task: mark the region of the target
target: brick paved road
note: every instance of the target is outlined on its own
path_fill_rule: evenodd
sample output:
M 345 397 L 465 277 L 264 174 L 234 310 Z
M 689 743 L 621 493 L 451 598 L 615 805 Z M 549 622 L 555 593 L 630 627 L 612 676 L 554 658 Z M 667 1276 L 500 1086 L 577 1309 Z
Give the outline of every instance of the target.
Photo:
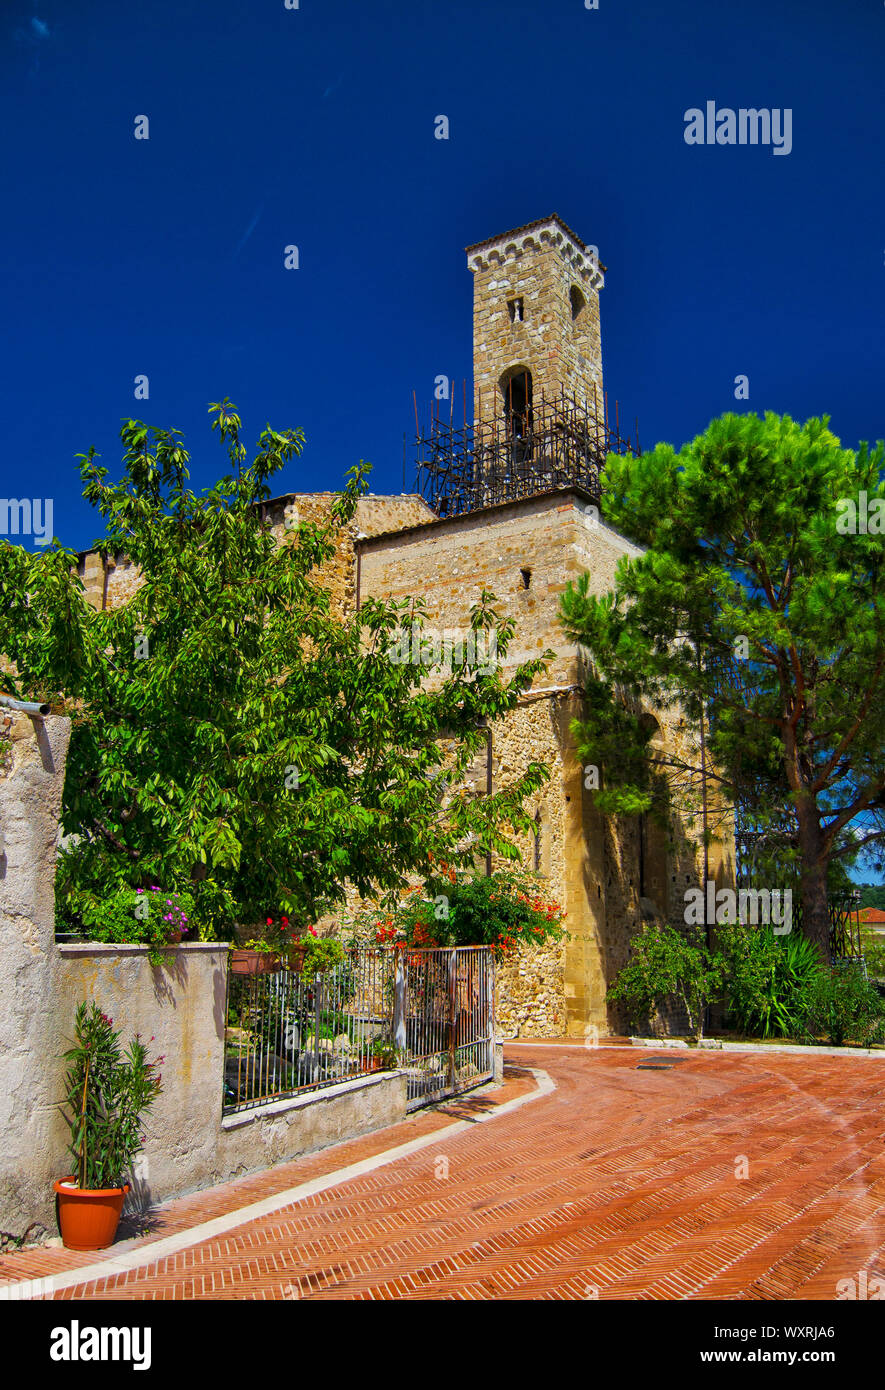
M 59 1298 L 140 1299 L 440 1299 L 834 1299 L 837 1281 L 862 1271 L 885 1279 L 885 1059 L 683 1052 L 664 1054 L 675 1064 L 663 1071 L 639 1066 L 656 1054 L 624 1049 L 521 1046 L 507 1051 L 510 1065 L 546 1069 L 557 1090 L 509 1113 L 449 1137 L 441 1127 L 432 1146 L 142 1269 L 56 1293 Z M 340 1148 L 247 1180 L 248 1201 L 342 1165 Z M 164 1230 L 201 1220 L 231 1207 L 233 1185 L 170 1207 Z M 369 1153 L 450 1122 L 437 1114 L 358 1143 Z M 57 1270 L 75 1263 L 69 1252 L 47 1252 L 40 1261 L 17 1265 L 21 1275 Z M 10 1277 L 14 1257 L 0 1261 L 0 1276 Z M 510 1094 L 527 1086 L 511 1072 Z

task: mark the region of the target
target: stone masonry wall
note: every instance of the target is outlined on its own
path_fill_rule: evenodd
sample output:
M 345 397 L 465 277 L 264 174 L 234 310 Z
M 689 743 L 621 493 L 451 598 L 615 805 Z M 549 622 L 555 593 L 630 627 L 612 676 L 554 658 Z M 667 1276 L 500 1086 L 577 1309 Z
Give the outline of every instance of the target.
M 468 262 L 474 275 L 474 381 L 476 418 L 488 419 L 500 414 L 503 403 L 499 387 L 502 372 L 519 365 L 531 370 L 535 403 L 559 398 L 562 390 L 601 418 L 604 410 L 599 305 L 599 291 L 604 281 L 598 261 L 556 218 L 547 223 L 507 234 L 468 250 Z M 570 292 L 576 287 L 585 305 L 574 319 Z M 511 317 L 509 302 L 522 299 L 523 319 Z
M 500 613 L 516 621 L 516 639 L 504 662 L 507 668 L 551 649 L 555 658 L 517 710 L 495 723 L 493 731 L 495 786 L 511 780 L 533 759 L 547 762 L 552 776 L 538 798 L 542 811 L 539 869 L 549 876 L 551 896 L 565 906 L 568 939 L 560 945 L 522 951 L 517 960 L 498 969 L 498 1023 L 504 1036 L 547 1036 L 567 1030 L 581 1036 L 588 1022 L 608 1032 L 605 992 L 610 977 L 607 932 L 620 944 L 638 924 L 638 898 L 627 893 L 622 904 L 613 892 L 622 872 L 606 866 L 603 851 L 607 836 L 613 842 L 608 855 L 621 854 L 617 833 L 589 814 L 585 823 L 582 769 L 576 760 L 570 726 L 582 710 L 577 688 L 582 668 L 575 648 L 566 641 L 558 620 L 559 601 L 567 583 L 589 568 L 592 592 L 601 593 L 612 587 L 616 565 L 621 555 L 642 553 L 597 519 L 580 494 L 567 493 L 494 507 L 456 520 L 437 522 L 398 534 L 362 541 L 362 592 L 397 599 L 419 590 L 427 604 L 427 623 L 443 630 L 467 627 L 470 607 L 484 587 L 496 594 Z M 525 866 L 535 866 L 534 843 L 521 845 Z M 622 827 L 628 859 L 630 826 Z
M 527 951 L 498 972 L 498 1022 L 503 1035 L 539 1036 L 564 1030 L 579 1037 L 591 1026 L 603 1033 L 621 1024 L 605 1003 L 606 988 L 625 960 L 631 939 L 648 913 L 639 899 L 639 825 L 635 819 L 603 817 L 594 809 L 574 749 L 570 723 L 581 715 L 580 684 L 585 670 L 580 654 L 565 638 L 558 621 L 559 602 L 568 582 L 586 571 L 595 595 L 612 589 L 618 560 L 642 552 L 600 520 L 582 492 L 569 491 L 497 506 L 456 519 L 437 521 L 419 497 L 366 498 L 323 577 L 342 611 L 369 595 L 385 598 L 422 597 L 426 606 L 425 623 L 441 632 L 467 631 L 471 606 L 484 588 L 495 593 L 500 616 L 514 619 L 517 633 L 504 662 L 508 668 L 553 649 L 553 661 L 515 712 L 496 723 L 493 733 L 495 786 L 511 781 L 533 758 L 548 763 L 552 777 L 541 795 L 540 869 L 550 877 L 551 895 L 565 905 L 568 940 L 559 946 Z M 699 881 L 700 799 L 690 824 L 673 817 L 667 831 L 655 830 L 657 876 L 668 880 L 654 889 L 660 913 L 681 917 L 686 886 Z M 269 520 L 282 544 L 287 540 L 287 518 L 320 520 L 327 515 L 335 494 L 292 494 L 268 505 Z M 662 744 L 695 761 L 698 751 L 679 710 L 658 711 Z M 727 816 L 720 845 L 710 850 L 711 876 L 724 883 L 734 866 Z M 110 572 L 108 602 L 125 601 L 138 576 L 125 562 Z M 104 583 L 97 557 L 85 557 L 93 579 L 92 596 L 100 602 Z M 526 866 L 535 864 L 534 842 L 523 845 Z M 329 931 L 342 915 L 337 912 L 320 925 Z M 357 906 L 352 892 L 347 907 Z

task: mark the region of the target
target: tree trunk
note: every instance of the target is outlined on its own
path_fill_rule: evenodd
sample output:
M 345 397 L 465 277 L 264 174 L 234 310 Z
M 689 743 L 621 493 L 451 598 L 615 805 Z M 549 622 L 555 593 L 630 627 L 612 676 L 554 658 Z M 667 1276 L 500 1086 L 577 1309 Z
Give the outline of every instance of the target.
M 829 853 L 824 841 L 817 801 L 809 785 L 809 769 L 803 765 L 793 725 L 788 720 L 783 727 L 786 776 L 795 799 L 800 855 L 802 914 L 802 934 L 814 943 L 823 962 L 829 963 L 829 916 L 827 890 Z
M 805 817 L 799 815 L 799 840 L 801 859 L 802 932 L 814 944 L 825 963 L 829 961 L 829 932 L 830 928 L 827 886 L 829 858 L 823 847 L 823 838 L 817 816 Z

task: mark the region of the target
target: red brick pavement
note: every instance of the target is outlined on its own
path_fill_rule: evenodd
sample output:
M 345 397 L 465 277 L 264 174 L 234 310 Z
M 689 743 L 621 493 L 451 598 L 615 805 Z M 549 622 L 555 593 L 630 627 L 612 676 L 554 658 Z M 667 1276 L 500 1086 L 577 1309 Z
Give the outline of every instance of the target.
M 673 1299 L 832 1300 L 840 1278 L 885 1277 L 885 1060 L 868 1058 L 538 1047 L 511 1049 L 511 1063 L 547 1069 L 557 1091 L 473 1129 L 446 1137 L 451 1117 L 425 1113 L 404 1125 L 172 1204 L 155 1239 L 438 1128 L 439 1143 L 137 1270 L 55 1293 L 64 1299 Z M 0 1258 L 0 1278 L 31 1277 L 84 1263 L 70 1252 L 46 1251 Z M 637 1069 L 653 1054 L 673 1065 L 664 1070 Z M 510 1068 L 511 1093 L 526 1086 Z M 449 1110 L 469 1117 L 470 1105 L 463 1101 Z M 745 1159 L 749 1176 L 737 1177 Z

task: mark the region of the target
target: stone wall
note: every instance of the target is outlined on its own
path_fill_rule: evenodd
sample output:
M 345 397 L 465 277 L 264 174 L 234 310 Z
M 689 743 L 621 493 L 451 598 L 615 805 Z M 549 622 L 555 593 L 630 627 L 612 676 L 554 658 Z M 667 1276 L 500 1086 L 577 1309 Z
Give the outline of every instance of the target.
M 68 719 L 31 720 L 26 714 L 0 715 L 0 832 L 3 836 L 3 851 L 0 855 L 0 1242 L 6 1232 L 21 1236 L 31 1221 L 45 1222 L 53 1206 L 49 1186 L 51 1155 L 63 1163 L 64 1127 L 56 1107 L 60 1094 L 61 1068 L 55 1058 L 59 1048 L 55 1005 L 58 985 L 58 958 L 54 941 L 54 880 L 58 821 L 70 727 Z
M 570 727 L 582 714 L 580 684 L 584 669 L 577 649 L 565 639 L 559 621 L 559 602 L 568 582 L 589 571 L 591 591 L 599 595 L 612 588 L 618 559 L 642 552 L 598 519 L 581 492 L 570 491 L 524 500 L 362 541 L 362 591 L 383 598 L 402 598 L 415 592 L 418 575 L 428 624 L 444 631 L 467 627 L 470 608 L 484 588 L 496 594 L 501 615 L 515 619 L 517 636 L 504 661 L 505 670 L 551 649 L 555 657 L 514 712 L 495 722 L 493 730 L 494 790 L 514 781 L 532 759 L 547 763 L 551 779 L 528 811 L 542 816 L 537 855 L 533 840 L 520 845 L 524 864 L 548 875 L 551 895 L 565 907 L 566 941 L 560 945 L 526 950 L 498 972 L 497 1019 L 502 1036 L 584 1035 L 588 1027 L 609 1033 L 612 1020 L 605 1001 L 607 987 L 625 957 L 630 937 L 642 922 L 634 864 L 638 856 L 635 824 L 603 817 L 593 809 Z

